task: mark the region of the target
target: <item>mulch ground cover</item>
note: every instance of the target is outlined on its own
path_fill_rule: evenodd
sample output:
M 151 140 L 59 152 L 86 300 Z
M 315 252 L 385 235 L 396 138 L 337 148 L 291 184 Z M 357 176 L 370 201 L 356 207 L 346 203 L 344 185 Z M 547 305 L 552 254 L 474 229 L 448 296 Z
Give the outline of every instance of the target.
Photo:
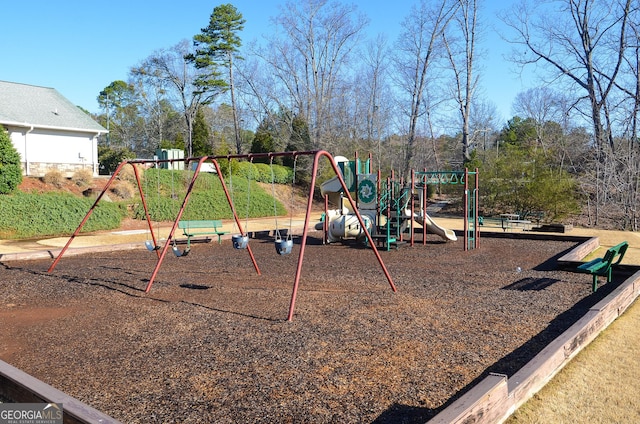
M 423 423 L 490 372 L 511 375 L 611 290 L 606 284 L 595 294 L 591 294 L 590 276 L 554 270 L 554 258 L 574 247 L 575 242 L 482 238 L 479 249 L 463 252 L 461 241 L 453 243 L 429 238 L 427 243 L 380 253 L 399 291 L 393 293 L 371 249 L 351 244 L 322 245 L 316 233 L 307 243 L 293 322 L 286 321 L 300 247 L 298 240 L 291 255 L 277 256 L 272 241 L 255 239 L 249 241 L 262 275 L 257 275 L 246 251 L 233 249 L 230 242 L 196 244 L 186 258 L 167 256 L 149 294 L 143 293 L 157 259 L 154 253 L 145 250 L 108 252 L 64 257 L 52 273 L 46 273 L 51 261 L 5 262 L 0 270 L 0 358 L 124 423 L 174 422 L 189 423 Z

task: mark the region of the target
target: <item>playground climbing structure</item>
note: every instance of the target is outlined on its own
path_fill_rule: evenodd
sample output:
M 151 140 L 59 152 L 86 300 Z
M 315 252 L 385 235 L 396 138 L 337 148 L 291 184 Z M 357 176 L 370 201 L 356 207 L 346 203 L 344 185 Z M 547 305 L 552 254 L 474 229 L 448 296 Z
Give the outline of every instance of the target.
M 383 180 L 378 173 L 369 172 L 371 159 L 361 160 L 357 157 L 352 161 L 337 155 L 336 161 L 349 192 L 354 194 L 356 202 L 356 209 L 363 218 L 364 228 L 356 218 L 355 211 L 346 204 L 345 192 L 335 176 L 321 185 L 321 193 L 325 198 L 325 214 L 322 222 L 316 225 L 316 229 L 324 231 L 324 238 L 327 243 L 348 239 L 364 240 L 365 229 L 371 234 L 375 242 L 388 250 L 392 247 L 407 243 L 414 245 L 415 223 L 421 225 L 423 233 L 422 241 L 425 245 L 427 232 L 433 233 L 448 241 L 457 241 L 456 233 L 437 224 L 427 213 L 427 189 L 429 185 L 463 185 L 464 223 L 463 237 L 465 250 L 477 248 L 479 243 L 478 216 L 478 171 L 426 171 L 420 172 L 412 171 L 409 180 L 396 179 L 393 175 Z M 338 207 L 330 210 L 329 203 Z M 468 183 L 473 180 L 473 187 Z

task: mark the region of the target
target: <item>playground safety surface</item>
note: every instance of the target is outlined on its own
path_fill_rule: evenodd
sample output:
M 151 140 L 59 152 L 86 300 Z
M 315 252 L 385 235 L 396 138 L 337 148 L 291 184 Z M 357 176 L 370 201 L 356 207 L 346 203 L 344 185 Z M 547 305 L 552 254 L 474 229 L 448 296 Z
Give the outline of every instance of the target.
M 592 294 L 589 276 L 554 270 L 554 259 L 578 244 L 570 241 L 547 241 L 483 237 L 479 249 L 463 253 L 461 242 L 446 243 L 430 235 L 427 244 L 380 253 L 399 291 L 393 294 L 371 249 L 341 244 L 322 246 L 316 232 L 307 244 L 293 322 L 286 321 L 300 245 L 298 240 L 291 255 L 277 256 L 271 240 L 251 239 L 251 245 L 262 275 L 257 275 L 246 251 L 232 249 L 231 242 L 196 244 L 186 258 L 167 256 L 149 294 L 143 292 L 157 259 L 145 249 L 94 253 L 64 257 L 52 273 L 47 273 L 51 260 L 10 261 L 0 267 L 0 321 L 4 323 L 0 338 L 0 358 L 122 422 L 253 422 L 343 422 L 416 423 L 428 420 L 452 399 L 491 372 L 513 374 L 615 287 L 617 280 Z

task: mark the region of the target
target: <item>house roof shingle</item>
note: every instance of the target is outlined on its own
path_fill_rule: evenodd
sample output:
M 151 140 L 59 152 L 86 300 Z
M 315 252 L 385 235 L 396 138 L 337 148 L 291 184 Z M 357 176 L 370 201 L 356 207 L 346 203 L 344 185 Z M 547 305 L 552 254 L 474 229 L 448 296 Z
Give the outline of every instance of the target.
M 55 89 L 24 84 L 0 81 L 0 124 L 27 126 L 33 126 L 37 128 L 62 129 L 74 131 L 98 133 L 105 133 L 106 129 L 93 120 L 90 116 L 73 104 Z

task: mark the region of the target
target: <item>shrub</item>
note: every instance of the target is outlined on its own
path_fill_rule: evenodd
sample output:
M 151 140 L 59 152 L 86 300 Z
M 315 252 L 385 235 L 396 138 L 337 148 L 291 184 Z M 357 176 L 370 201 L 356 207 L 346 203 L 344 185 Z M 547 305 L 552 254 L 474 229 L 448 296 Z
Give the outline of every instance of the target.
M 278 184 L 286 184 L 291 182 L 292 176 L 292 169 L 284 166 L 278 165 L 273 165 L 274 182 Z
M 111 148 L 107 146 L 98 145 L 98 154 L 100 165 L 100 175 L 108 175 L 112 174 L 120 163 L 125 160 L 135 158 L 135 154 L 130 150 L 125 148 L 123 149 Z
M 270 183 L 272 180 L 271 168 L 270 168 L 269 164 L 260 163 L 256 163 L 253 168 L 255 175 L 254 173 L 253 179 L 256 181 L 266 183 Z
M 133 184 L 128 181 L 117 181 L 113 186 L 111 190 L 112 192 L 122 199 L 130 199 L 135 196 L 136 190 Z
M 235 170 L 234 174 L 247 179 L 264 183 L 271 183 L 273 181 L 279 184 L 285 184 L 291 182 L 292 174 L 291 168 L 285 166 L 273 164 L 273 165 L 261 163 L 239 162 Z
M 516 212 L 525 218 L 528 214 L 542 212 L 547 220 L 559 220 L 579 211 L 579 206 L 576 196 L 577 191 L 575 178 L 558 167 L 540 150 L 536 152 L 533 148 L 507 145 L 500 153 L 499 157 L 487 162 L 484 175 L 497 177 L 485 177 L 481 180 L 482 188 L 482 202 L 485 209 L 491 213 Z
M 45 175 L 42 177 L 42 181 L 46 184 L 51 185 L 57 188 L 62 188 L 64 185 L 66 179 L 64 175 L 60 171 L 56 169 L 52 169 L 47 171 Z
M 71 179 L 77 186 L 81 187 L 90 186 L 93 181 L 93 174 L 91 170 L 85 168 L 76 171 L 73 175 Z
M 4 128 L 0 126 L 0 194 L 8 194 L 15 190 L 22 181 L 22 171 L 20 163 L 20 155 L 14 147 L 8 134 Z
M 138 171 L 138 175 L 143 175 L 144 170 L 141 165 L 136 164 L 134 165 L 128 164 L 123 166 L 115 179 L 122 181 L 126 181 L 132 183 L 136 183 L 135 172 L 133 168 L 135 166 Z
M 244 178 L 254 180 L 256 176 L 256 172 L 254 164 L 250 162 L 245 161 L 237 162 L 237 168 L 233 169 L 233 174 Z

